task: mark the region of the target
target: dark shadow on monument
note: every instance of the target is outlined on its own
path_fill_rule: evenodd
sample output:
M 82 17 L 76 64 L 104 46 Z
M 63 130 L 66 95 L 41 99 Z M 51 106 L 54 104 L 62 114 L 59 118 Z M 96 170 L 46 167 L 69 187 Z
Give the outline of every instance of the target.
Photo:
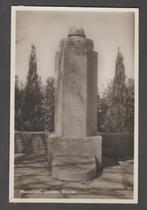
M 96 157 L 95 158 L 97 171 L 96 176 L 95 178 L 101 176 L 103 172 L 103 165 L 98 161 Z M 103 164 L 103 160 L 102 158 L 102 162 Z

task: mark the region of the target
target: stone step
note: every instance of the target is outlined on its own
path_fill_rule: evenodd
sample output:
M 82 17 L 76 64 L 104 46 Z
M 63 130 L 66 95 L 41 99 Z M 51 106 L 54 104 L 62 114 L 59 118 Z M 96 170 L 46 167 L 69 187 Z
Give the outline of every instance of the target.
M 52 167 L 52 176 L 56 179 L 68 181 L 82 181 L 94 178 L 95 176 L 96 178 L 97 170 L 95 157 L 91 156 L 84 156 L 66 155 L 64 156 L 56 156 L 53 158 Z

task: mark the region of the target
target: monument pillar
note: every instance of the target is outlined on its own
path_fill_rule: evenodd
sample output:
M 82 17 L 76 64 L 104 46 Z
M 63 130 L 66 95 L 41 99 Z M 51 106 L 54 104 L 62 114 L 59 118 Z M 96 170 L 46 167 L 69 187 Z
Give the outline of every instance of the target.
M 60 41 L 60 49 L 56 55 L 56 97 L 55 120 L 55 128 L 56 134 L 60 136 L 77 137 L 83 137 L 97 135 L 97 79 L 97 53 L 93 49 L 93 41 L 86 38 L 83 30 L 77 34 L 72 27 L 69 33 L 67 38 Z
M 77 180 L 93 178 L 97 172 L 97 161 L 101 166 L 101 136 L 97 136 L 97 52 L 94 51 L 93 41 L 86 38 L 83 28 L 72 27 L 67 38 L 61 40 L 60 43 L 59 50 L 56 54 L 55 76 L 56 78 L 56 91 L 55 114 L 55 132 L 56 136 L 49 137 L 49 148 L 52 148 L 52 173 L 53 177 L 66 180 L 76 179 Z M 76 165 L 78 169 L 80 163 L 81 170 L 77 171 L 77 178 L 73 177 L 71 168 L 75 171 Z M 68 155 L 68 161 L 66 160 Z

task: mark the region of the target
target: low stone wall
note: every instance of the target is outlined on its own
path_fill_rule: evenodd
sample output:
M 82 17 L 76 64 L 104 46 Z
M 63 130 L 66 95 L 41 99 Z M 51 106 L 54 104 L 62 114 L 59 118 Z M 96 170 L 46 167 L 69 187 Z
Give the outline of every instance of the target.
M 102 139 L 103 156 L 107 156 L 120 159 L 124 157 L 133 157 L 134 145 L 134 136 L 133 134 L 113 133 L 101 133 Z M 47 143 L 48 133 L 42 132 L 26 132 L 16 131 L 15 134 L 15 153 L 33 153 L 37 155 L 38 155 L 46 153 L 47 147 Z
M 106 156 L 123 159 L 123 157 L 133 158 L 134 152 L 134 134 L 118 133 L 101 133 L 103 145 L 103 155 Z
M 15 153 L 29 153 L 27 154 L 33 153 L 37 155 L 43 154 L 46 153 L 47 147 L 47 141 L 46 141 L 48 137 L 48 133 L 42 132 L 30 132 L 16 131 L 15 134 Z

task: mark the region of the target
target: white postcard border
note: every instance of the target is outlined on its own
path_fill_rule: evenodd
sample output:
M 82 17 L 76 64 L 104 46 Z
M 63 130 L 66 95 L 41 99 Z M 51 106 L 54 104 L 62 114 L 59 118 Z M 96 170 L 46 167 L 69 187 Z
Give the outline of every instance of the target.
M 139 107 L 138 103 L 139 79 L 139 8 L 105 8 L 75 7 L 56 7 L 24 6 L 12 6 L 11 11 L 11 70 L 10 79 L 11 83 L 10 88 L 10 136 L 9 159 L 9 202 L 16 203 L 92 203 L 107 203 L 113 204 L 111 203 L 122 204 L 138 204 L 138 159 L 139 151 L 138 128 L 138 111 Z M 15 103 L 14 105 L 15 87 L 15 56 L 16 50 L 15 52 L 16 30 L 16 11 L 49 11 L 56 12 L 60 11 L 67 12 L 134 12 L 135 16 L 135 47 L 134 51 L 135 55 L 135 121 L 134 126 L 135 130 L 134 135 L 134 143 L 135 141 L 134 148 L 134 199 L 78 199 L 51 199 L 47 198 L 45 199 L 39 198 L 41 199 L 35 198 L 34 199 L 28 198 L 14 198 L 14 111 Z

